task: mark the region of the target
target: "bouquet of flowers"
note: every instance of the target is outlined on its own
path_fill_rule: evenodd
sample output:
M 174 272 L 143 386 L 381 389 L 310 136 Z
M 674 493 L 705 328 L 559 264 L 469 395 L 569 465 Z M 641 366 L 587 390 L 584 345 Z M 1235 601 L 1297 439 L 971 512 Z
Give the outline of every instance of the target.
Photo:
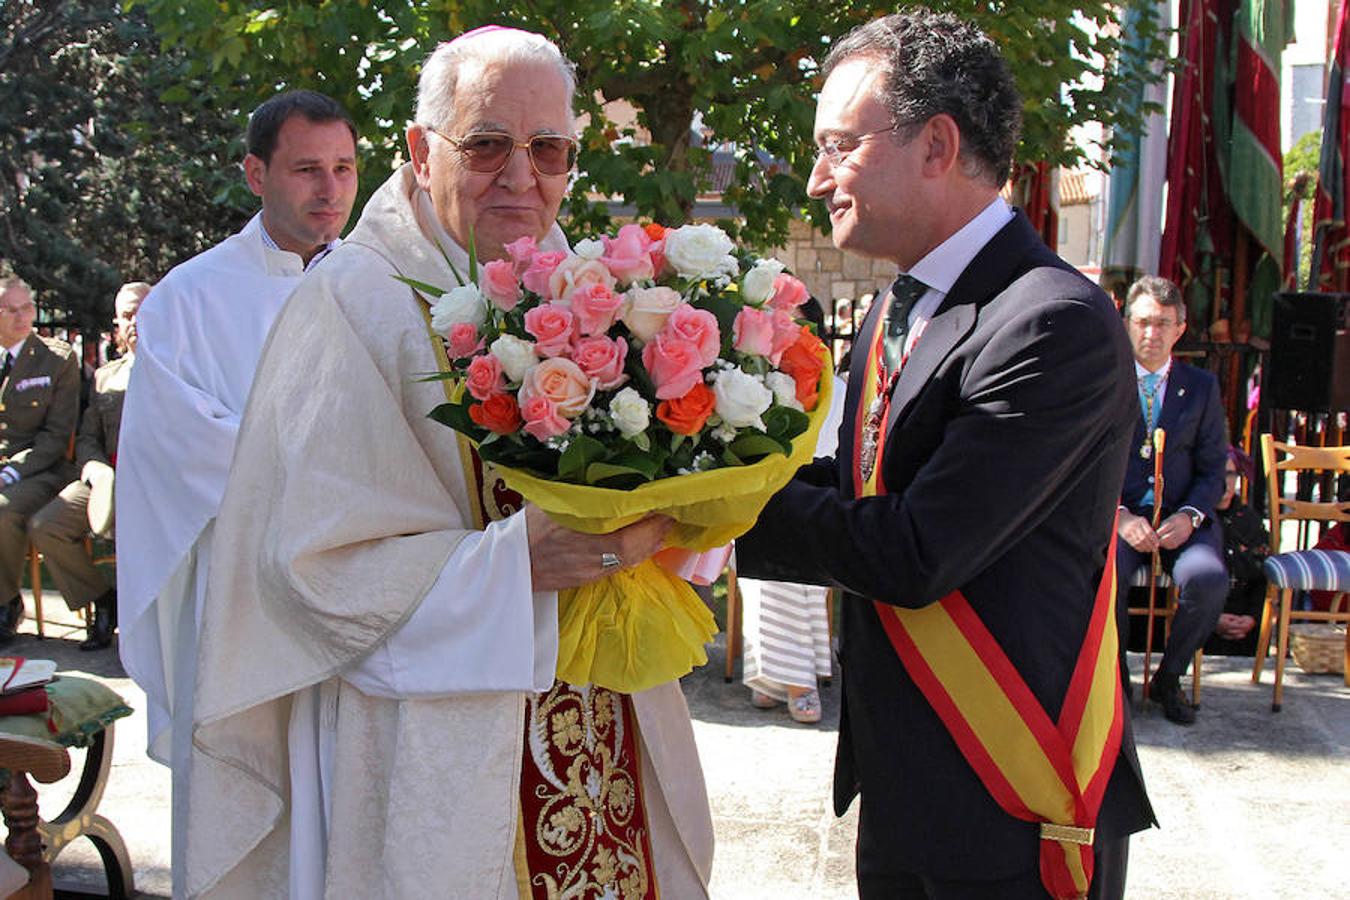
M 507 245 L 508 258 L 477 265 L 471 253 L 469 277 L 448 292 L 420 283 L 412 286 L 437 298 L 431 308 L 432 327 L 446 345 L 447 402 L 430 411 L 433 418 L 465 434 L 510 486 L 574 529 L 604 534 L 656 511 L 677 519 L 670 543 L 691 550 L 711 550 L 749 529 L 767 500 L 810 456 L 829 401 L 829 360 L 825 345 L 795 314 L 809 292 L 780 262 L 739 253 L 723 230 L 707 224 L 676 227 L 625 225 L 615 235 L 580 241 L 572 254 L 540 251 L 530 237 Z M 560 679 L 633 691 L 679 676 L 707 660 L 702 646 L 717 630 L 706 608 L 686 584 L 650 562 L 560 596 Z

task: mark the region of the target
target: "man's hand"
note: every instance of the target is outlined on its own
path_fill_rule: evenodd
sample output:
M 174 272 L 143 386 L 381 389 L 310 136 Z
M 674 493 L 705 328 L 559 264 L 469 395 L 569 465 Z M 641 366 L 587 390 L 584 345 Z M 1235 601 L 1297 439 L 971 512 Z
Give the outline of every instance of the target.
M 618 568 L 606 569 L 602 564 L 603 554 L 612 554 L 620 560 L 622 568 L 629 568 L 647 559 L 661 548 L 674 520 L 664 516 L 653 515 L 609 534 L 593 535 L 574 531 L 556 523 L 534 504 L 527 504 L 525 510 L 534 591 L 558 590 L 587 584 L 612 573 Z
M 1215 631 L 1219 636 L 1228 640 L 1240 640 L 1246 637 L 1255 625 L 1255 620 L 1252 616 L 1223 613 L 1219 618 Z
M 1120 513 L 1117 531 L 1120 538 L 1124 540 L 1134 549 L 1142 553 L 1151 553 L 1161 547 L 1158 533 L 1154 531 L 1147 519 L 1133 514 L 1122 509 Z
M 1156 534 L 1162 548 L 1170 550 L 1182 546 L 1191 536 L 1194 532 L 1190 516 L 1184 512 L 1179 512 L 1171 515 L 1161 522 Z

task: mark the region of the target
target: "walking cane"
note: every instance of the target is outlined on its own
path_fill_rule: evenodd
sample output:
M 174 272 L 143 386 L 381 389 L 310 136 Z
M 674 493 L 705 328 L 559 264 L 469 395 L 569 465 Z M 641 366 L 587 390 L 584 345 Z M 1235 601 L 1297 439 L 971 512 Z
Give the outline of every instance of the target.
M 1160 548 L 1153 549 L 1148 584 L 1148 601 L 1146 621 L 1145 652 L 1142 695 L 1144 702 L 1148 702 L 1151 677 L 1151 657 L 1156 609 L 1157 582 L 1162 573 Z M 1160 524 L 1164 486 L 1163 473 L 1163 460 L 1165 444 L 1165 431 L 1158 427 L 1152 434 L 1154 475 L 1153 480 L 1153 508 L 1151 524 L 1155 532 Z

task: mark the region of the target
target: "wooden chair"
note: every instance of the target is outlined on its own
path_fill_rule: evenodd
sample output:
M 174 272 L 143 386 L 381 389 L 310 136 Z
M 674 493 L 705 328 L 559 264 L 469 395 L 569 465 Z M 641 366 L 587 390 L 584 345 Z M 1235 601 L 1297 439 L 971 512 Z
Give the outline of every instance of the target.
M 1156 587 L 1164 593 L 1163 607 L 1154 609 L 1152 617 L 1164 620 L 1164 643 L 1170 635 L 1171 624 L 1177 609 L 1178 589 L 1168 573 L 1164 572 L 1158 576 Z M 1195 652 L 1192 663 L 1192 690 L 1191 705 L 1198 709 L 1200 705 L 1203 648 Z M 1152 659 L 1153 636 L 1151 628 L 1145 637 L 1146 647 L 1142 687 L 1142 698 L 1144 703 L 1149 702 L 1149 686 L 1152 675 L 1151 667 Z M 1129 583 L 1131 587 L 1148 587 L 1152 572 L 1151 560 L 1145 559 L 1132 575 Z M 1150 617 L 1148 607 L 1129 606 L 1128 611 L 1130 616 Z M 1128 640 L 1128 635 L 1120 635 L 1122 645 Z
M 0 808 L 9 833 L 5 841 L 5 850 L 11 859 L 25 868 L 29 874 L 28 882 L 16 892 L 7 895 L 8 900 L 50 900 L 53 896 L 50 865 L 45 855 L 39 826 L 38 799 L 36 791 L 28 779 L 29 774 L 41 783 L 51 783 L 59 780 L 69 773 L 71 767 L 69 754 L 63 746 L 43 740 L 15 735 L 2 735 L 0 739 L 0 767 L 9 771 L 9 782 L 0 798 Z
M 731 683 L 734 679 L 735 662 L 743 655 L 742 607 L 736 571 L 734 564 L 727 567 L 726 574 L 726 654 L 724 672 L 724 683 Z M 834 610 L 838 589 L 830 589 L 826 598 L 826 615 L 831 643 L 833 642 Z M 822 678 L 821 682 L 828 685 L 832 679 Z
M 1337 500 L 1338 480 L 1350 477 L 1350 446 L 1328 447 L 1302 447 L 1275 441 L 1271 434 L 1262 434 L 1262 452 L 1267 477 L 1270 514 L 1271 553 L 1263 566 L 1268 581 L 1251 681 L 1258 683 L 1271 642 L 1272 628 L 1278 624 L 1272 711 L 1281 711 L 1283 677 L 1288 649 L 1290 621 L 1294 620 L 1350 623 L 1350 611 L 1309 611 L 1293 609 L 1295 592 L 1319 590 L 1343 593 L 1350 589 L 1350 552 L 1306 549 L 1315 539 L 1313 525 L 1350 521 L 1350 501 Z M 1285 524 L 1297 522 L 1295 548 L 1288 552 L 1280 552 Z M 1350 628 L 1346 640 L 1346 683 L 1350 685 Z M 1284 490 L 1285 474 L 1294 473 L 1292 489 Z

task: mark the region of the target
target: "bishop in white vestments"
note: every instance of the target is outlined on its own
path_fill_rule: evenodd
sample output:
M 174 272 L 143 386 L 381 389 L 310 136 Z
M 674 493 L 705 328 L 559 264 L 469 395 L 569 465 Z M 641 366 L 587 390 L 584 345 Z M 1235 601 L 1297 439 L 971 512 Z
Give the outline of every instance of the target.
M 444 353 L 421 298 L 395 276 L 448 286 L 469 264 L 462 224 L 472 225 L 479 259 L 497 258 L 506 242 L 530 235 L 545 249 L 566 249 L 555 220 L 567 173 L 540 173 L 527 141 L 540 134 L 570 139 L 571 71 L 551 43 L 525 32 L 492 28 L 441 46 L 425 64 L 407 163 L 373 195 L 351 235 L 292 295 L 268 339 L 245 415 L 212 546 L 212 571 L 200 624 L 186 887 L 191 897 L 387 898 L 706 897 L 712 850 L 711 823 L 687 709 L 676 682 L 631 697 L 554 682 L 558 638 L 555 589 L 601 577 L 608 550 L 630 565 L 657 550 L 668 525 L 648 519 L 608 536 L 570 533 L 511 496 L 455 432 L 426 417 L 445 397 L 442 383 L 422 381 Z M 510 136 L 495 170 L 459 149 L 485 145 L 463 136 L 490 129 Z

